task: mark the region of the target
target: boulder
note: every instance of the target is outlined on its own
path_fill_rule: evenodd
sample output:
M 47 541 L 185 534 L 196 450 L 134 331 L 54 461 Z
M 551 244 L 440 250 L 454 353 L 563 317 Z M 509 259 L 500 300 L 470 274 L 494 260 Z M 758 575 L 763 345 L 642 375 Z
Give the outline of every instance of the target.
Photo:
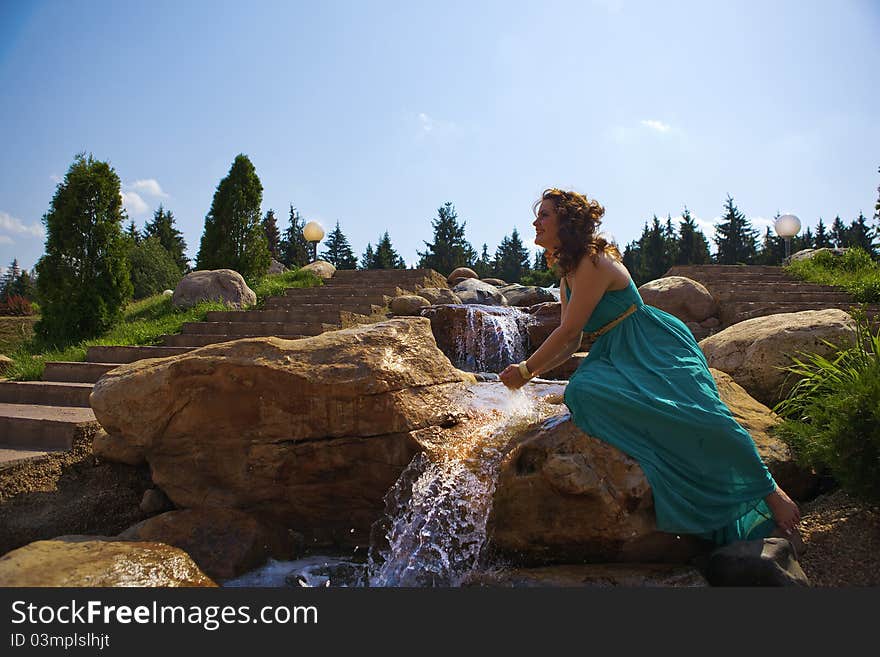
M 428 300 L 431 305 L 452 304 L 462 304 L 461 300 L 452 290 L 445 288 L 428 287 L 417 290 L 418 295 Z
M 494 278 L 483 278 L 482 281 L 488 284 L 499 288 L 504 287 L 508 285 L 508 283 L 500 279 Z
M 459 267 L 452 271 L 447 278 L 447 283 L 452 284 L 459 279 L 466 278 L 480 279 L 475 271 L 466 267 Z
M 711 555 L 707 569 L 707 579 L 714 586 L 810 586 L 809 580 L 798 563 L 794 549 L 788 540 L 781 538 L 768 538 L 763 540 L 741 541 L 717 548 Z
M 586 561 L 591 562 L 685 562 L 704 551 L 710 544 L 694 537 L 656 531 L 651 489 L 638 463 L 619 450 L 583 432 L 571 422 L 567 413 L 563 413 L 524 434 L 510 445 L 501 465 L 488 524 L 492 550 L 512 562 L 529 565 Z M 787 490 L 794 484 L 790 453 L 785 445 L 766 432 L 768 409 L 759 414 L 754 402 L 725 377 L 720 376 L 719 393 L 735 417 L 752 436 L 759 452 L 781 487 Z
M 710 367 L 726 372 L 753 397 L 770 408 L 786 397 L 796 382 L 792 376 L 786 381 L 787 373 L 780 369 L 792 364 L 791 357 L 803 352 L 829 355 L 837 351 L 823 342 L 827 341 L 837 345 L 853 344 L 855 336 L 855 323 L 851 316 L 840 309 L 776 314 L 754 318 L 737 323 L 704 339 L 699 343 Z
M 10 358 L 4 355 L 0 354 L 0 377 L 4 377 L 9 370 L 12 366 L 14 361 Z
M 249 288 L 241 275 L 237 272 L 230 269 L 219 269 L 217 270 L 200 270 L 192 272 L 183 277 L 176 287 L 172 296 L 172 305 L 176 308 L 186 308 L 191 307 L 202 301 L 220 301 L 232 307 L 241 308 L 255 304 L 257 299 L 255 293 Z
M 421 295 L 400 295 L 393 298 L 390 303 L 390 310 L 394 315 L 405 316 L 418 316 L 422 308 L 426 307 L 430 305 L 429 301 Z
M 279 274 L 288 271 L 288 268 L 283 264 L 273 258 L 271 258 L 270 265 L 267 274 Z
M 681 276 L 669 276 L 650 281 L 637 288 L 645 303 L 665 311 L 675 316 L 684 322 L 701 322 L 718 313 L 718 305 L 707 289 L 697 281 Z
M 138 523 L 118 535 L 118 540 L 164 543 L 184 550 L 208 576 L 215 580 L 230 579 L 262 565 L 270 556 L 280 559 L 290 559 L 296 556 L 292 540 L 286 540 L 283 532 L 270 530 L 248 514 L 234 509 L 207 508 L 170 511 Z
M 139 508 L 143 512 L 148 515 L 154 515 L 161 512 L 171 510 L 173 506 L 170 501 L 161 489 L 155 488 L 150 488 L 144 492 Z
M 790 260 L 791 262 L 810 259 L 821 253 L 827 253 L 837 257 L 843 256 L 848 250 L 847 248 L 829 248 L 812 249 L 803 249 L 791 255 Z
M 553 302 L 558 300 L 553 294 L 544 288 L 537 286 L 524 286 L 517 284 L 507 286 L 500 290 L 510 306 L 515 306 L 524 307 L 546 302 Z
M 122 542 L 109 537 L 70 535 L 34 542 L 9 552 L 0 558 L 0 587 L 215 587 L 215 583 L 203 573 L 183 550 L 157 542 Z
M 370 526 L 383 509 L 383 496 L 420 448 L 411 433 L 419 428 L 456 423 L 459 396 L 473 377 L 456 369 L 437 347 L 426 318 L 398 318 L 290 341 L 272 337 L 245 339 L 204 347 L 169 358 L 144 360 L 120 366 L 98 380 L 89 401 L 108 438 L 94 446 L 96 454 L 113 461 L 121 449 L 124 459 L 138 452 L 150 466 L 153 479 L 179 509 L 212 506 L 240 509 L 267 523 L 297 528 L 323 541 L 339 540 L 363 545 Z
M 321 260 L 316 260 L 302 267 L 301 270 L 311 272 L 322 279 L 329 279 L 333 277 L 336 271 L 336 267 L 331 263 Z
M 460 282 L 454 286 L 453 290 L 459 297 L 463 304 L 475 304 L 504 306 L 508 305 L 507 301 L 502 293 L 495 287 L 485 283 L 476 278 L 468 278 Z
M 561 303 L 557 301 L 553 302 L 546 302 L 529 307 L 528 312 L 531 316 L 527 327 L 530 354 L 534 352 L 560 324 L 561 320 Z

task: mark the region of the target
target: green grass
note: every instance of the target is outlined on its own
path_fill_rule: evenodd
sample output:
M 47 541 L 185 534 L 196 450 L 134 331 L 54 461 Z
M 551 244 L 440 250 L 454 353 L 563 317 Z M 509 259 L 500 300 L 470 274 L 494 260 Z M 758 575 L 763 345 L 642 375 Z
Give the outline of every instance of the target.
M 18 349 L 21 345 L 33 338 L 33 326 L 38 318 L 37 316 L 0 316 L 0 353 L 5 355 Z
M 822 252 L 809 259 L 793 262 L 785 267 L 786 271 L 808 282 L 841 287 L 854 297 L 855 301 L 863 303 L 880 303 L 880 263 L 873 261 L 865 250 L 858 248 L 851 248 L 842 256 L 835 256 L 828 252 Z
M 210 310 L 229 310 L 221 302 L 202 302 L 191 308 L 179 310 L 172 307 L 170 296 L 156 295 L 129 304 L 124 312 L 122 321 L 103 335 L 71 345 L 43 345 L 33 337 L 15 341 L 8 355 L 14 361 L 5 375 L 11 380 L 37 380 L 41 378 L 46 361 L 84 361 L 88 347 L 99 345 L 156 345 L 164 335 L 179 333 L 184 322 L 203 321 Z M 322 280 L 310 272 L 289 271 L 281 274 L 267 276 L 251 287 L 257 296 L 257 302 L 254 307 L 261 307 L 267 297 L 282 294 L 284 289 L 292 287 L 310 287 L 322 284 Z

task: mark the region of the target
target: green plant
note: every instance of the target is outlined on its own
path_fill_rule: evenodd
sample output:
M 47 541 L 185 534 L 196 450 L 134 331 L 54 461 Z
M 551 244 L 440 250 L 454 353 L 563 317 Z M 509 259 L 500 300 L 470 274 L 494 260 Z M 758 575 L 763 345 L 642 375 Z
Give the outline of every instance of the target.
M 810 259 L 795 261 L 786 266 L 787 271 L 804 280 L 820 284 L 842 287 L 859 303 L 880 303 L 880 263 L 873 261 L 869 253 L 862 248 L 852 247 L 839 257 L 828 251 L 819 252 Z
M 267 297 L 282 295 L 285 289 L 292 288 L 302 288 L 318 286 L 323 284 L 323 280 L 312 272 L 299 269 L 284 272 L 279 274 L 266 275 L 251 287 L 257 297 L 256 307 L 262 307 Z
M 841 349 L 831 358 L 801 352 L 785 370 L 799 379 L 786 399 L 773 408 L 784 420 L 774 428 L 774 433 L 790 445 L 798 461 L 805 465 L 829 471 L 846 491 L 872 501 L 880 501 L 880 328 L 873 333 L 864 316 L 856 317 L 856 340 L 853 346 Z

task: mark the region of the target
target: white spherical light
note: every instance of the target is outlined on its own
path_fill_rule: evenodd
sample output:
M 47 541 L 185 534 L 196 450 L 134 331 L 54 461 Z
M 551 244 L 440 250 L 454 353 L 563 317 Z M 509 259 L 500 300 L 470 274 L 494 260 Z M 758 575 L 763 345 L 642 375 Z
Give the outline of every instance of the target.
M 774 225 L 776 231 L 779 236 L 785 238 L 794 236 L 801 230 L 801 222 L 797 216 L 790 214 L 784 214 L 777 218 Z
M 310 221 L 303 227 L 303 234 L 307 241 L 312 241 L 316 242 L 321 240 L 324 236 L 324 230 L 320 223 L 314 221 Z

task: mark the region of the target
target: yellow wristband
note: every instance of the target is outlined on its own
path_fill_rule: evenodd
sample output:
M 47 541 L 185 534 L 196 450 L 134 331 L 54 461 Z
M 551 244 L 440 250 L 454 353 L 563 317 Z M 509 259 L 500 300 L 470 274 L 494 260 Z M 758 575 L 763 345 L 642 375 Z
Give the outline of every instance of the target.
M 529 371 L 527 367 L 526 361 L 521 361 L 523 362 L 518 363 L 518 369 L 521 376 L 526 381 L 530 380 L 533 376 Z

